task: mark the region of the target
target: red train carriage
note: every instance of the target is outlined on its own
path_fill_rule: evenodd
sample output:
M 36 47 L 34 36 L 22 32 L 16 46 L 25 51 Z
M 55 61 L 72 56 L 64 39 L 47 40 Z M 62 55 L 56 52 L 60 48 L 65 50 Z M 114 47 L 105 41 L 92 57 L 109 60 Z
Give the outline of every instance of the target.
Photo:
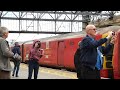
M 58 67 L 67 68 L 73 70 L 75 70 L 74 63 L 74 54 L 76 50 L 78 47 L 78 42 L 82 40 L 85 35 L 86 35 L 84 31 L 83 31 L 76 33 L 72 33 L 61 35 L 56 36 L 47 38 L 40 39 L 40 40 L 42 44 L 41 46 L 44 51 L 44 56 L 39 60 L 40 64 L 41 65 L 54 67 Z M 117 65 L 116 63 L 119 61 L 119 56 L 118 58 L 120 52 L 118 51 L 117 50 L 120 44 L 119 44 L 116 42 L 113 49 L 112 50 L 110 55 L 104 56 L 104 60 L 103 69 L 101 71 L 101 75 L 102 77 L 111 78 L 117 74 L 114 74 L 120 72 L 120 70 L 117 69 L 120 68 L 120 64 Z M 120 26 L 109 26 L 111 27 L 102 28 L 98 29 L 97 32 L 96 39 L 98 39 L 106 37 L 108 33 L 108 31 L 112 31 L 110 30 L 117 32 L 120 28 Z M 24 42 L 22 46 L 23 58 L 22 56 L 24 62 L 28 59 L 28 55 L 31 47 L 33 43 L 33 41 L 27 41 L 29 42 Z M 103 44 L 104 46 L 111 42 L 105 42 L 107 43 Z M 118 38 L 117 38 L 119 42 L 120 39 Z M 113 61 L 114 63 L 114 64 L 112 63 Z M 117 75 L 119 75 L 118 73 Z
M 76 34 L 75 34 L 71 33 L 73 34 L 61 35 L 48 38 L 40 39 L 41 43 L 42 43 L 41 48 L 44 49 L 44 55 L 40 60 L 40 64 L 43 65 L 50 66 L 59 67 L 63 67 L 72 69 L 76 69 L 74 68 L 73 59 L 74 53 L 76 49 L 78 46 L 78 42 L 82 39 L 77 32 Z M 30 42 L 25 42 L 23 45 L 23 52 L 24 50 L 23 54 L 24 52 L 23 57 L 23 62 L 28 59 L 28 55 L 33 42 L 34 41 L 28 41 Z
M 120 79 L 120 32 L 119 30 L 116 36 L 117 36 L 116 42 L 114 46 L 114 52 L 113 55 L 114 53 L 113 58 L 113 69 L 114 79 Z

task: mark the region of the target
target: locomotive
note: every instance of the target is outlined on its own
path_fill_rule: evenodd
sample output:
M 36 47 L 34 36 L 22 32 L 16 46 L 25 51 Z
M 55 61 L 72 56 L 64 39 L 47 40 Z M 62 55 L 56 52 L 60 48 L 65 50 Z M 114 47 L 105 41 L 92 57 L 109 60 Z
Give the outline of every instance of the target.
M 78 47 L 78 44 L 86 35 L 85 31 L 79 31 L 81 32 L 77 32 L 65 34 L 51 37 L 43 38 L 39 39 L 41 42 L 41 47 L 44 51 L 44 55 L 39 61 L 40 65 L 52 67 L 63 68 L 73 70 L 75 70 L 74 61 L 74 55 Z M 114 31 L 116 34 L 117 40 L 116 38 L 115 43 L 112 49 L 109 54 L 105 55 L 103 59 L 104 59 L 103 68 L 100 72 L 101 73 L 101 77 L 109 78 L 120 79 L 120 50 L 119 46 L 120 44 L 120 26 L 107 26 L 109 27 L 99 28 L 98 27 L 97 32 L 96 39 L 98 40 L 107 36 L 109 31 Z M 28 61 L 28 58 L 29 52 L 32 46 L 33 42 L 33 40 L 29 41 L 27 41 L 21 44 L 20 43 L 22 55 L 22 62 L 24 62 L 24 63 Z M 102 45 L 105 46 L 111 42 L 109 41 Z

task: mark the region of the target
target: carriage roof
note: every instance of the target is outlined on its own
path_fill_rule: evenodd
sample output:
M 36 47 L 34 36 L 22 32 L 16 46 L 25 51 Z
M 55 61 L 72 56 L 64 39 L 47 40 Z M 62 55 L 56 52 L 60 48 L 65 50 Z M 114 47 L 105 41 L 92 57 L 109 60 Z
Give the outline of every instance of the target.
M 44 42 L 51 41 L 60 40 L 72 38 L 77 38 L 86 36 L 85 30 L 82 31 L 69 33 L 68 34 L 64 34 L 60 35 L 49 37 L 38 39 L 42 42 Z M 115 32 L 119 30 L 120 30 L 120 26 L 108 26 L 110 27 L 98 28 L 97 31 L 98 34 L 103 34 L 108 32 L 111 31 L 115 31 Z M 30 40 L 30 41 L 23 42 L 26 43 L 32 43 L 33 41 L 34 40 Z

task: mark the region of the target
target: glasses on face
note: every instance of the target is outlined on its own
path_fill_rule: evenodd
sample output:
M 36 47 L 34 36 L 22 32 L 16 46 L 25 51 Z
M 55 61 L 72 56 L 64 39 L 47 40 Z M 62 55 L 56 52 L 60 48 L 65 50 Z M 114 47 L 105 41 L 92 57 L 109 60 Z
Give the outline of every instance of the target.
M 92 30 L 96 31 L 96 29 L 89 29 Z

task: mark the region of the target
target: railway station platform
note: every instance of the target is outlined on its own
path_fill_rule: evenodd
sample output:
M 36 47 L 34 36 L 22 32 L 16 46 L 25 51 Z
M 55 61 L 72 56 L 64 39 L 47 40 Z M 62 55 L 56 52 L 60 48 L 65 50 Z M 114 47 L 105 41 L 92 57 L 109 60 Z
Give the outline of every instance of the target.
M 60 70 L 59 69 L 55 69 L 51 68 L 43 67 L 40 66 L 38 75 L 38 79 L 77 79 L 76 74 L 76 72 L 71 72 L 64 69 Z M 11 72 L 11 79 L 27 79 L 28 77 L 28 65 L 23 63 L 21 63 L 20 66 L 19 75 L 18 73 L 19 77 L 14 77 L 16 76 L 13 77 Z M 11 61 L 12 69 L 14 66 L 13 61 L 12 63 Z M 33 77 L 32 78 L 33 80 Z

